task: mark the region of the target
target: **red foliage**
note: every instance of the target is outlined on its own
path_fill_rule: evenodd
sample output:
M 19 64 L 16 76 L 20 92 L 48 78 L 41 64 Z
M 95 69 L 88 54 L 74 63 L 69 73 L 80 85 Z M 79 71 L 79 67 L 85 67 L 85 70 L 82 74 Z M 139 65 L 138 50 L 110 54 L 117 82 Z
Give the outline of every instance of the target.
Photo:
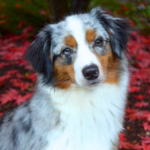
M 1 102 L 0 100 L 1 104 L 2 105 L 8 102 L 9 101 L 16 100 L 17 96 L 19 92 L 18 90 L 14 89 L 10 89 L 7 91 L 5 92 L 7 93 L 1 94 L 1 100 L 0 98 Z
M 149 130 L 150 132 L 150 124 L 148 122 L 144 122 L 143 125 L 143 126 L 145 130 Z
M 16 2 L 15 7 L 20 8 L 21 8 L 21 5 L 17 3 Z
M 26 38 L 31 31 L 32 31 L 32 27 L 28 27 L 24 29 L 22 34 L 17 36 L 17 35 L 12 36 L 8 38 L 0 39 L 1 43 L 0 60 L 0 67 L 3 72 L 2 76 L 0 76 L 0 88 L 2 89 L 0 93 L 0 104 L 2 105 L 6 104 L 10 101 L 13 101 L 18 105 L 27 100 L 32 96 L 32 89 L 36 81 L 36 76 L 34 72 L 32 71 L 31 67 L 24 59 L 24 55 L 27 47 L 29 46 L 30 42 L 27 41 Z
M 143 150 L 150 150 L 150 145 L 148 145 L 144 142 L 142 142 Z
M 124 5 L 121 5 L 121 10 L 126 11 L 129 9 Z
M 5 24 L 7 22 L 5 20 L 1 20 L 0 23 L 1 24 Z
M 131 76 L 129 90 L 129 96 L 128 103 L 126 108 L 125 123 L 125 130 L 120 134 L 119 149 L 137 149 L 150 150 L 150 95 L 149 97 L 150 91 L 150 77 L 149 79 L 150 73 L 150 36 L 141 35 L 137 32 L 132 33 L 128 43 L 128 49 L 130 56 L 128 55 L 130 63 L 130 72 Z M 0 59 L 0 67 L 2 71 L 0 78 L 0 102 L 1 106 L 7 105 L 10 101 L 18 105 L 27 100 L 32 96 L 33 91 L 33 87 L 36 81 L 36 75 L 29 64 L 23 59 L 27 47 L 31 43 L 27 41 L 26 38 L 33 29 L 32 27 L 26 27 L 21 35 L 15 35 L 8 38 L 0 39 L 1 44 Z M 138 128 L 143 132 L 136 134 L 137 141 L 129 137 L 134 133 L 132 127 L 130 126 L 135 124 L 134 128 L 137 128 L 137 132 L 138 132 Z M 18 28 L 22 27 L 22 22 L 19 22 Z M 16 4 L 15 7 L 22 7 L 18 4 Z M 126 10 L 125 6 L 120 7 L 124 10 Z M 0 110 L 0 116 L 4 113 Z M 39 12 L 44 14 L 43 11 Z M 138 124 L 135 122 L 138 121 Z M 128 129 L 132 129 L 131 131 Z
M 145 137 L 140 136 L 137 134 L 137 138 L 139 136 L 139 140 L 137 142 L 134 138 L 132 142 L 132 143 L 127 140 L 132 140 L 126 132 L 120 134 L 124 134 L 124 138 L 120 138 L 120 143 L 119 148 L 126 149 L 137 149 L 150 150 L 150 100 L 149 102 L 150 95 L 149 97 L 150 92 L 149 87 L 150 89 L 150 77 L 149 79 L 150 73 L 150 36 L 139 35 L 141 34 L 135 32 L 133 33 L 132 33 L 128 43 L 128 50 L 130 54 L 129 58 L 130 62 L 130 70 L 131 76 L 130 81 L 129 92 L 130 92 L 128 104 L 126 109 L 126 113 L 125 120 L 128 121 L 127 130 L 130 129 L 130 122 L 134 122 L 138 120 L 138 121 L 139 130 L 143 130 L 141 134 L 145 135 Z M 137 144 L 131 144 L 135 142 Z M 138 128 L 138 127 L 135 126 L 135 128 Z M 133 128 L 131 131 L 134 130 Z M 132 134 L 134 134 L 133 131 Z

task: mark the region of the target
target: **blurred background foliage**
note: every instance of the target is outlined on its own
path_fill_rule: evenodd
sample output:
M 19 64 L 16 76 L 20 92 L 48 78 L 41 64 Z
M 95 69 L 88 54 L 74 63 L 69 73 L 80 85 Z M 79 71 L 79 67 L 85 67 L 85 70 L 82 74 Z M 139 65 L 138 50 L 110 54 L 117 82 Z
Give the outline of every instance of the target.
M 16 0 L 14 1 L 10 0 L 6 0 L 4 1 L 0 1 L 0 34 L 6 34 L 10 32 L 17 33 L 15 34 L 20 34 L 25 26 L 32 26 L 37 30 L 42 26 L 43 26 L 44 23 L 49 21 L 49 18 L 47 1 L 33 0 Z
M 102 8 L 106 8 L 104 9 L 109 11 L 107 12 L 111 11 L 110 12 L 113 16 L 117 16 L 122 17 L 127 19 L 128 18 L 130 23 L 132 27 L 135 26 L 136 26 L 139 31 L 146 33 L 150 33 L 150 0 L 92 0 L 90 4 L 90 8 L 95 7 L 93 6 L 101 5 Z
M 20 34 L 21 33 L 23 28 L 27 26 L 31 26 L 34 30 L 30 34 L 35 33 L 42 27 L 47 23 L 51 22 L 55 22 L 59 21 L 53 18 L 53 15 L 58 14 L 63 16 L 73 12 L 78 12 L 73 7 L 79 8 L 79 5 L 72 5 L 77 1 L 79 2 L 79 0 L 66 0 L 61 1 L 57 0 L 46 0 L 42 1 L 38 0 L 14 0 L 16 1 L 8 0 L 2 1 L 0 1 L 0 36 L 10 33 Z M 110 14 L 117 17 L 122 17 L 128 20 L 133 28 L 135 30 L 139 30 L 142 32 L 150 34 L 150 0 L 84 0 L 80 0 L 84 5 L 85 7 L 79 9 L 84 9 L 83 11 L 89 10 L 94 7 L 96 6 L 100 6 Z M 59 16 L 55 16 L 56 18 L 60 17 L 60 19 L 63 19 Z

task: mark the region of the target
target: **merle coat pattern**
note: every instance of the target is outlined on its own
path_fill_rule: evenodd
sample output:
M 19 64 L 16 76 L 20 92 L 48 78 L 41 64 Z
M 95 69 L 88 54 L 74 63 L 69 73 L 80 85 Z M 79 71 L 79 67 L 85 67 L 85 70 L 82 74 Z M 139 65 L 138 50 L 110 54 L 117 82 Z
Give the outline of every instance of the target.
M 110 150 L 117 149 L 118 141 L 118 135 L 122 129 L 123 118 L 128 84 L 128 64 L 125 55 L 128 33 L 127 34 L 128 25 L 125 21 L 119 18 L 114 18 L 106 14 L 99 8 L 94 8 L 89 13 L 83 14 L 78 14 L 67 17 L 59 23 L 45 26 L 39 33 L 36 38 L 27 51 L 26 58 L 32 65 L 38 74 L 37 89 L 32 98 L 9 113 L 6 114 L 2 117 L 0 125 L 0 150 L 81 150 L 79 149 L 86 150 Z M 79 69 L 76 69 L 81 63 L 74 62 L 79 60 L 80 45 L 83 46 L 76 38 L 77 34 L 71 30 L 77 30 L 74 28 L 72 29 L 71 19 L 77 24 L 78 32 L 84 25 L 84 29 L 91 28 L 96 32 L 101 34 L 101 36 L 112 51 L 113 56 L 118 64 L 117 71 L 116 80 L 111 81 L 113 84 L 109 81 L 105 83 L 107 77 L 101 77 L 99 82 L 98 78 L 93 81 L 79 80 L 80 73 L 76 74 Z M 65 68 L 68 64 L 69 68 L 74 65 L 74 70 L 75 78 L 68 81 L 67 79 L 61 81 L 68 84 L 60 87 L 60 83 L 56 84 L 58 80 L 55 76 L 55 72 L 56 62 Z M 64 37 L 68 34 L 73 34 L 77 44 L 76 49 L 70 48 L 69 51 L 69 55 L 68 53 L 68 48 L 60 52 L 62 46 Z M 96 52 L 92 53 L 92 50 L 81 56 L 84 60 L 87 54 L 88 59 L 98 64 L 99 60 L 95 60 L 96 56 L 108 54 L 105 52 L 94 55 Z M 96 82 L 100 83 L 96 87 L 90 86 Z M 96 47 L 95 51 L 101 50 L 101 47 Z M 86 48 L 94 48 L 90 44 Z M 67 53 L 67 57 L 63 55 Z M 67 98 L 69 102 L 65 102 Z M 67 29 L 67 23 L 69 24 Z M 71 28 L 69 32 L 69 27 Z

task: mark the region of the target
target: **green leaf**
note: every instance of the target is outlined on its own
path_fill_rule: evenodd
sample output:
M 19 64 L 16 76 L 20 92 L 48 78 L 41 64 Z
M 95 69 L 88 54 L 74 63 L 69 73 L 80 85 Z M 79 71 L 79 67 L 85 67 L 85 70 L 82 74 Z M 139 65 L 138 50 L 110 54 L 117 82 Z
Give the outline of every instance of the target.
M 28 77 L 29 75 L 28 71 L 27 73 L 26 71 L 25 76 Z

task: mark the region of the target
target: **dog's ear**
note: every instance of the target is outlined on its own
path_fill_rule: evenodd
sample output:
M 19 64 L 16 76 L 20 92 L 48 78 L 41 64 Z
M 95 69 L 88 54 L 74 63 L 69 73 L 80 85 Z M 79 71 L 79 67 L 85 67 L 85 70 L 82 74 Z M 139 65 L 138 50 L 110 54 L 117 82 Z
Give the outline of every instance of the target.
M 98 7 L 91 10 L 91 12 L 92 15 L 95 15 L 99 22 L 105 29 L 108 33 L 110 37 L 110 41 L 112 48 L 112 49 L 116 55 L 120 58 L 122 57 L 122 53 L 124 50 L 128 50 L 126 49 L 128 38 L 128 33 L 129 23 L 128 23 L 124 20 L 120 18 L 114 18 L 111 16 L 107 14 Z
M 53 71 L 53 65 L 50 59 L 50 55 L 51 41 L 51 30 L 49 25 L 47 25 L 41 30 L 37 36 L 37 37 L 34 42 L 30 45 L 26 52 L 25 57 L 26 60 L 30 62 L 35 70 L 39 73 L 44 75 L 44 79 L 43 77 L 44 82 L 48 83 L 51 80 Z

